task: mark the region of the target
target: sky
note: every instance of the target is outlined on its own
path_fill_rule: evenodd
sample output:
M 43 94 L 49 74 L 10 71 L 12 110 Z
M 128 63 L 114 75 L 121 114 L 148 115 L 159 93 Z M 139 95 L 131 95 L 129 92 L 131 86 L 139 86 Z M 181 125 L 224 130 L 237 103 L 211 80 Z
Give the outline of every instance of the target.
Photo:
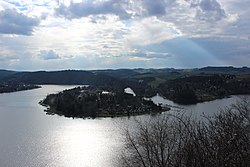
M 250 66 L 250 0 L 129 0 L 0 0 L 0 69 L 23 70 L 50 70 L 73 69 L 89 70 L 95 69 L 140 68 L 197 68 L 207 66 Z

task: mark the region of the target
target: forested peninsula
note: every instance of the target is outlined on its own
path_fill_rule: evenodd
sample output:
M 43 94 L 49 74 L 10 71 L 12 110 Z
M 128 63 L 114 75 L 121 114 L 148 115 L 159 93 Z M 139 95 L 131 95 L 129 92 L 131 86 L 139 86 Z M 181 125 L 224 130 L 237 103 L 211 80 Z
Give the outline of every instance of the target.
M 159 105 L 154 104 L 151 100 L 146 100 L 142 97 L 127 93 L 123 91 L 109 91 L 92 86 L 86 87 L 78 87 L 60 92 L 56 94 L 52 94 L 48 95 L 45 99 L 40 102 L 40 104 L 46 106 L 47 108 L 45 111 L 49 114 L 54 114 L 63 115 L 67 117 L 80 118 L 86 118 L 107 117 L 130 116 L 134 115 L 147 114 L 154 114 L 169 110 L 169 108 L 163 108 Z

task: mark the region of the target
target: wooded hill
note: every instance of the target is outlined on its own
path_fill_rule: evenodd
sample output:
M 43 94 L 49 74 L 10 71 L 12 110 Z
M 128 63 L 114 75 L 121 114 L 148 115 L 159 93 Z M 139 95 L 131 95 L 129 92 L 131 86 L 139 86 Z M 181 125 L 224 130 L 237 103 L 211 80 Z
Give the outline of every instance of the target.
M 185 104 L 189 104 L 221 98 L 234 94 L 249 94 L 250 74 L 250 68 L 246 67 L 239 68 L 231 67 L 203 67 L 205 68 L 185 69 L 175 69 L 171 68 L 155 69 L 119 69 L 115 70 L 111 69 L 101 70 L 75 70 L 53 71 L 20 72 L 12 71 L 0 70 L 0 84 L 8 85 L 9 84 L 13 85 L 24 84 L 35 84 L 39 85 L 44 84 L 79 85 L 93 85 L 95 86 L 116 89 L 120 91 L 127 87 L 131 87 L 138 96 L 150 97 L 158 93 L 175 102 Z

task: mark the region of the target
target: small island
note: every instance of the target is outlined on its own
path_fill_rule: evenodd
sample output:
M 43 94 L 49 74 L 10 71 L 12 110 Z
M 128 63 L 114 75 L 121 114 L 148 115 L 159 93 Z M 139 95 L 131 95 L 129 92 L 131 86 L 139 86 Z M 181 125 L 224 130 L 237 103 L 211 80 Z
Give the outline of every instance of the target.
M 148 114 L 152 114 L 159 113 L 170 109 L 168 108 L 163 108 L 159 105 L 154 104 L 153 102 L 142 97 L 127 93 L 123 91 L 118 91 L 110 90 L 99 88 L 92 86 L 86 87 L 78 87 L 60 92 L 56 94 L 52 94 L 48 95 L 45 99 L 40 102 L 40 104 L 47 107 L 45 111 L 49 114 L 54 114 L 63 115 L 67 117 L 78 118 L 85 118 L 108 117 L 131 116 L 135 115 Z

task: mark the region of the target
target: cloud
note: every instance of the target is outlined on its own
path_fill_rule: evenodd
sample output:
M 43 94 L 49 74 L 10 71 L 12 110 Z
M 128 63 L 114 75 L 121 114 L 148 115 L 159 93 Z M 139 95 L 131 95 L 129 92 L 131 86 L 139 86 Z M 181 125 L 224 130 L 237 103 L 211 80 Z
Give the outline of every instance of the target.
M 67 6 L 64 4 L 60 4 L 60 6 L 59 7 L 55 9 L 56 13 L 58 16 L 62 16 L 68 19 L 72 19 L 76 18 L 87 17 L 93 15 L 105 15 L 109 14 L 118 16 L 121 19 L 125 19 L 130 18 L 130 14 L 126 11 L 126 5 L 127 5 L 126 1 L 120 0 L 111 0 L 105 1 L 87 0 L 85 1 L 73 3 L 75 2 L 71 1 L 69 6 Z
M 0 10 L 3 10 L 9 8 L 13 8 L 16 6 L 12 4 L 4 1 L 0 1 Z
M 0 54 L 0 59 L 1 63 L 3 61 L 18 61 L 19 59 L 19 57 L 15 56 L 1 55 Z
M 85 19 L 93 23 L 99 23 L 104 24 L 110 17 L 114 17 L 117 21 L 123 21 L 129 29 L 133 31 L 133 27 L 130 27 L 131 23 L 135 22 L 139 23 L 153 17 L 158 19 L 159 21 L 172 24 L 175 29 L 182 32 L 183 35 L 201 37 L 222 35 L 226 30 L 230 32 L 232 26 L 236 26 L 241 17 L 236 13 L 240 11 L 234 11 L 224 4 L 230 3 L 216 0 L 92 0 L 94 1 L 85 0 L 80 2 L 70 1 L 69 4 L 60 3 L 59 5 L 55 10 L 56 15 L 70 20 L 75 19 Z M 160 39 L 165 38 L 166 41 L 170 35 L 167 35 L 167 37 L 161 36 Z M 170 29 L 165 32 L 171 31 Z M 117 17 L 121 19 L 117 20 Z M 153 27 L 154 25 L 149 26 Z
M 146 60 L 161 59 L 166 59 L 170 57 L 172 57 L 172 55 L 168 53 L 164 52 L 163 53 L 159 52 L 146 51 L 140 50 L 142 51 L 138 50 L 134 50 L 134 51 L 127 53 L 122 54 L 121 56 L 125 56 L 136 59 L 142 59 L 144 58 Z
M 155 17 L 149 17 L 147 18 L 140 20 L 142 21 L 133 22 L 130 28 L 131 32 L 126 36 L 127 40 L 127 42 L 131 45 L 140 46 L 160 43 L 166 40 L 167 40 L 180 36 L 182 36 L 182 33 L 176 28 L 174 24 L 160 20 Z
M 56 15 L 64 17 L 68 19 L 73 19 L 91 16 L 105 15 L 109 15 L 108 14 L 117 16 L 122 20 L 138 18 L 141 18 L 153 16 L 162 16 L 166 14 L 166 8 L 168 8 L 172 6 L 172 4 L 175 4 L 175 0 L 135 0 L 101 0 L 97 0 L 89 1 L 91 0 L 88 0 L 80 2 L 76 2 L 70 1 L 70 5 L 66 5 L 62 2 L 55 10 Z
M 161 66 L 184 67 L 189 66 L 191 67 L 216 64 L 218 65 L 222 62 L 234 64 L 246 63 L 249 65 L 249 41 L 250 28 L 249 17 L 250 13 L 249 4 L 250 0 L 241 0 L 240 2 L 232 0 L 91 0 L 36 0 L 28 1 L 20 0 L 0 1 L 0 55 L 7 55 L 2 57 L 0 66 L 11 61 L 17 63 L 11 68 L 16 68 L 18 63 L 20 69 L 84 68 L 116 68 L 125 66 L 134 67 L 157 67 Z M 34 22 L 23 22 L 20 16 L 28 18 Z M 17 35 L 5 35 L 2 31 L 4 25 L 4 30 L 11 34 L 19 34 Z M 8 13 L 15 18 L 3 16 L 3 13 Z M 211 39 L 217 39 L 220 38 L 221 42 Z M 31 56 L 27 58 L 27 52 Z M 54 61 L 43 61 L 52 59 Z M 11 29 L 15 28 L 15 32 Z M 18 59 L 14 59 L 16 55 Z
M 166 5 L 166 2 L 163 0 L 143 0 L 142 2 L 142 6 L 143 5 L 145 10 L 145 14 L 149 16 L 158 16 L 165 15 L 166 13 L 165 9 Z
M 60 59 L 60 57 L 57 53 L 52 50 L 46 51 L 47 50 L 44 50 L 40 51 L 39 57 L 43 59 L 44 60 L 59 59 Z
M 21 13 L 17 12 L 17 10 L 13 9 L 5 9 L 7 10 L 0 11 L 0 33 L 4 34 L 8 34 L 25 35 L 32 35 L 33 32 L 35 27 L 39 25 L 40 21 L 38 18 L 35 18 L 29 17 Z
M 191 2 L 191 7 L 193 7 L 197 9 L 196 17 L 201 20 L 210 21 L 218 21 L 224 18 L 226 18 L 226 13 L 225 11 L 221 6 L 217 0 L 198 0 Z

